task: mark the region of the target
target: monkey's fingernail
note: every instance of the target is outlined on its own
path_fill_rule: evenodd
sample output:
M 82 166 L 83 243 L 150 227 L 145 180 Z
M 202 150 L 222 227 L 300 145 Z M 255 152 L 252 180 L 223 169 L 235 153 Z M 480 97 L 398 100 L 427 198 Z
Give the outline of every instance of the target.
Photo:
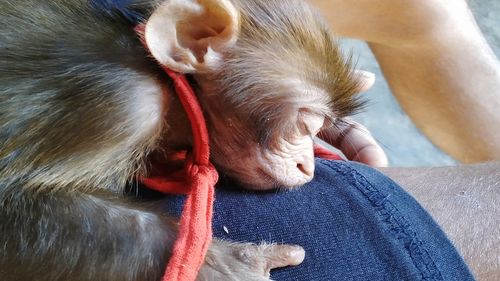
M 298 246 L 294 246 L 290 251 L 289 253 L 290 261 L 291 261 L 290 265 L 298 265 L 302 263 L 305 258 L 305 251 L 302 247 Z

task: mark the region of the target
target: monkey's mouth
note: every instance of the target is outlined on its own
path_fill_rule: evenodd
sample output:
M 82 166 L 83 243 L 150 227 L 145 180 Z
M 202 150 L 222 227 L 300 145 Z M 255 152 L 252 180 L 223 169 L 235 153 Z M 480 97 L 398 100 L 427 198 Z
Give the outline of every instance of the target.
M 251 175 L 241 176 L 234 175 L 232 178 L 237 180 L 245 189 L 254 190 L 266 190 L 275 189 L 281 186 L 273 176 L 268 173 L 262 168 L 258 167 Z
M 265 190 L 281 188 L 287 187 L 285 188 L 292 188 L 295 186 L 285 186 L 282 184 L 274 177 L 263 169 L 258 167 L 257 172 L 258 178 L 263 184 L 259 186 L 260 185 L 254 185 L 253 184 L 252 189 Z

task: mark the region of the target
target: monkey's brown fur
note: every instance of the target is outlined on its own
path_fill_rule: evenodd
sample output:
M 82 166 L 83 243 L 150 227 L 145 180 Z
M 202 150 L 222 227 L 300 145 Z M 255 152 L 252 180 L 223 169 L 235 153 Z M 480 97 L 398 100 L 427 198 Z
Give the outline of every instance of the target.
M 176 99 L 164 100 L 159 85 L 168 85 L 167 81 L 141 45 L 130 23 L 119 14 L 107 14 L 93 9 L 85 0 L 0 0 L 0 276 L 2 280 L 158 280 L 168 258 L 167 249 L 175 238 L 175 231 L 168 219 L 161 216 L 157 211 L 146 209 L 121 197 L 125 184 L 146 171 L 147 156 L 153 151 L 190 146 L 190 136 L 185 117 Z M 216 164 L 231 173 L 231 154 L 237 150 L 243 150 L 248 141 L 267 146 L 273 146 L 277 137 L 287 135 L 298 126 L 290 114 L 300 109 L 316 111 L 333 119 L 350 114 L 359 104 L 353 96 L 357 85 L 352 79 L 349 63 L 342 58 L 326 27 L 302 1 L 294 0 L 232 0 L 242 14 L 241 29 L 236 45 L 224 52 L 224 64 L 216 72 L 194 75 L 194 81 L 212 79 L 213 83 L 199 94 L 208 119 Z M 329 98 L 314 96 L 315 101 L 323 100 L 326 104 L 298 104 L 296 99 L 300 94 L 286 88 L 286 79 L 298 79 L 329 94 Z M 135 1 L 131 5 L 147 17 L 159 1 Z M 230 280 L 263 280 L 239 269 L 241 276 L 232 276 Z M 141 107 L 145 104 L 158 114 L 149 116 Z

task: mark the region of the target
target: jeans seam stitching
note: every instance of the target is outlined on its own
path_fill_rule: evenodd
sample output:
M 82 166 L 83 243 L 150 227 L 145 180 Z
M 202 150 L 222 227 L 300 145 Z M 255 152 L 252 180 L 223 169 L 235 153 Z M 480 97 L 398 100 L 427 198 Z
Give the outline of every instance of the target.
M 362 174 L 347 165 L 348 162 L 336 161 L 335 163 L 340 165 L 346 169 L 342 169 L 337 165 L 332 165 L 332 161 L 322 161 L 323 162 L 338 173 L 351 177 L 354 181 L 356 187 L 368 200 L 377 211 L 383 222 L 386 224 L 389 231 L 397 240 L 402 242 L 417 269 L 422 275 L 423 280 L 444 280 L 440 271 L 421 240 L 417 238 L 417 233 L 413 230 L 410 223 L 401 213 L 392 202 L 388 200 L 388 196 L 378 189 Z

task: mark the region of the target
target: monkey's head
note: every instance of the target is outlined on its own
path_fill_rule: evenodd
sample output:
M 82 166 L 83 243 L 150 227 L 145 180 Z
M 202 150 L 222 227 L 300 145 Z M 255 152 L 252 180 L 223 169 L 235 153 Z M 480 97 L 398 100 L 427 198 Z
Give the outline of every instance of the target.
M 186 73 L 193 73 L 200 90 L 200 98 L 208 120 L 211 137 L 212 159 L 223 171 L 251 188 L 263 189 L 278 186 L 292 187 L 304 184 L 313 178 L 314 170 L 313 139 L 321 130 L 357 109 L 360 104 L 355 95 L 359 85 L 354 77 L 349 61 L 343 58 L 330 32 L 317 13 L 301 0 L 207 0 L 193 1 L 177 0 L 164 2 L 151 17 L 146 28 L 146 39 L 155 58 L 172 69 Z

